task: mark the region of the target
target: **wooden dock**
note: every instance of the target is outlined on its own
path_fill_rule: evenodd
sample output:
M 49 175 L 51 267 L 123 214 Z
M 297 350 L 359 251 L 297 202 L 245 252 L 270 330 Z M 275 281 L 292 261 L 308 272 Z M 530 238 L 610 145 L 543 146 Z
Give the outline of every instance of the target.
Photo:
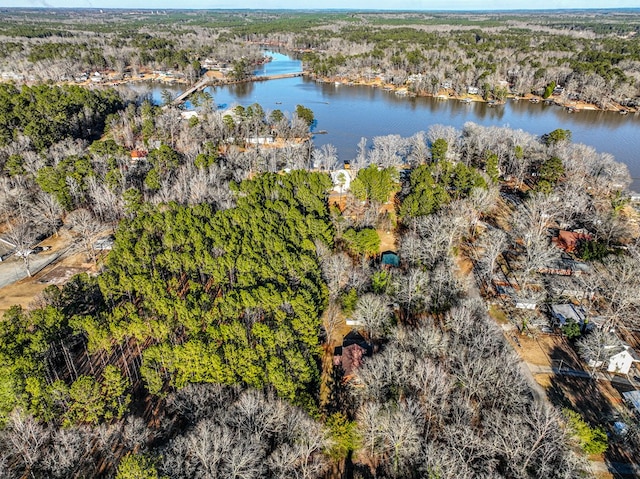
M 280 79 L 291 78 L 303 76 L 303 72 L 297 72 L 293 73 L 289 73 L 273 75 L 257 76 L 252 77 L 247 80 L 249 81 L 262 81 Z
M 201 80 L 186 90 L 173 100 L 170 105 L 175 106 L 182 104 L 191 95 L 197 91 L 202 90 L 210 84 L 210 79 L 204 76 Z M 303 72 L 297 72 L 293 73 L 287 73 L 274 75 L 258 76 L 253 76 L 241 81 L 233 82 L 232 83 L 254 82 L 298 77 L 303 76 Z
M 184 102 L 190 95 L 199 90 L 203 89 L 207 86 L 209 82 L 209 78 L 203 77 L 201 80 L 185 91 L 173 100 L 172 99 L 171 105 L 178 105 Z

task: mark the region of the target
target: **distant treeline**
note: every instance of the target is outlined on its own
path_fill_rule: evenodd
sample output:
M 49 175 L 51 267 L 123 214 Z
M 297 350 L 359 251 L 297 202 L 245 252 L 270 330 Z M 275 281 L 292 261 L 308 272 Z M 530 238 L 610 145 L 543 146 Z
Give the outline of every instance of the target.
M 503 99 L 506 91 L 521 95 L 533 92 L 542 95 L 551 83 L 564 88 L 556 93 L 562 101 L 585 100 L 606 109 L 612 101 L 632 108 L 639 103 L 640 51 L 636 36 L 640 26 L 640 15 L 630 12 L 599 13 L 601 21 L 581 12 L 543 13 L 535 15 L 500 13 L 457 14 L 342 12 L 190 12 L 178 11 L 133 13 L 128 15 L 94 11 L 41 12 L 10 10 L 0 17 L 0 33 L 7 39 L 0 42 L 0 69 L 12 78 L 70 81 L 84 71 L 110 69 L 124 76 L 144 68 L 177 71 L 193 81 L 201 74 L 204 60 L 209 59 L 222 65 L 235 66 L 240 59 L 249 64 L 260 59 L 259 42 L 274 44 L 293 52 L 305 52 L 305 67 L 317 75 L 367 79 L 380 78 L 387 82 L 406 86 L 418 93 L 434 93 L 444 86 L 460 94 L 475 86 L 485 98 Z

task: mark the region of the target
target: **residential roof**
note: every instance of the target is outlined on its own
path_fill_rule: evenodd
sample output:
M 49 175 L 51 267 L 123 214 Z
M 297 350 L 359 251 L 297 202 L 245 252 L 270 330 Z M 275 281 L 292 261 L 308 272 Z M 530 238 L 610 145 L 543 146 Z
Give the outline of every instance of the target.
M 338 193 L 343 193 L 349 190 L 351 181 L 351 177 L 349 172 L 346 168 L 346 162 L 345 164 L 345 169 L 336 170 L 331 172 L 331 176 L 334 188 Z
M 345 376 L 349 376 L 353 374 L 362 364 L 362 359 L 366 354 L 367 350 L 363 347 L 357 344 L 352 344 L 342 348 L 341 365 Z
M 633 362 L 640 362 L 640 357 L 637 353 L 630 345 L 626 343 L 622 343 L 622 350 L 614 355 L 615 356 L 622 354 L 628 354 L 631 358 Z
M 343 347 L 350 346 L 348 345 L 355 344 L 363 344 L 361 343 L 367 344 L 366 341 L 362 335 L 358 332 L 354 330 L 352 330 L 344 337 L 343 342 Z
M 547 280 L 548 289 L 554 297 L 567 296 L 578 299 L 587 298 L 593 298 L 595 294 L 594 291 L 590 290 L 584 286 L 585 285 L 573 276 L 555 275 Z
M 198 112 L 193 110 L 190 110 L 186 111 L 182 111 L 180 114 L 183 120 L 184 119 L 190 119 L 194 117 L 198 118 Z
M 591 235 L 582 232 L 574 231 L 560 230 L 557 237 L 552 239 L 553 243 L 557 245 L 560 248 L 569 253 L 573 253 L 577 248 L 581 241 L 590 240 L 592 239 Z
M 560 323 L 562 326 L 567 320 L 571 319 L 579 324 L 583 323 L 586 318 L 586 315 L 583 309 L 570 303 L 565 304 L 556 304 L 551 306 L 551 313 Z
M 538 273 L 567 276 L 591 273 L 591 267 L 585 262 L 574 260 L 568 257 L 563 257 L 548 263 L 545 267 L 539 268 Z
M 512 286 L 508 285 L 498 284 L 494 282 L 496 293 L 499 295 L 508 296 L 512 296 L 516 294 L 517 293 L 516 289 Z
M 356 331 L 351 330 L 344 338 L 342 346 L 336 347 L 334 351 L 333 365 L 337 366 L 341 366 L 344 373 L 345 378 L 351 376 L 362 364 L 363 357 L 372 355 L 373 349 L 371 345 L 367 343 L 362 335 Z
M 146 158 L 148 154 L 146 151 L 142 150 L 134 150 L 132 151 L 131 152 L 131 158 Z
M 399 267 L 400 263 L 399 257 L 397 253 L 391 251 L 387 251 L 382 253 L 381 261 L 382 265 L 386 265 L 395 267 Z
M 114 242 L 115 241 L 113 237 L 109 236 L 108 237 L 104 237 L 97 240 L 95 242 L 93 246 L 95 250 L 110 250 L 113 248 Z

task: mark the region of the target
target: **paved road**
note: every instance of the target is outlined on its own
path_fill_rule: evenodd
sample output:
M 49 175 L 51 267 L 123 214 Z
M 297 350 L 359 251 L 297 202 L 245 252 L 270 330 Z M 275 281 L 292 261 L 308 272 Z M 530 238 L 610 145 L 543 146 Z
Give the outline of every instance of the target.
M 611 376 L 601 372 L 596 372 L 593 374 L 585 371 L 566 368 L 552 368 L 554 367 L 536 365 L 529 363 L 525 363 L 533 374 L 546 374 L 563 375 L 586 378 L 590 378 L 599 380 L 608 381 L 626 386 L 635 387 L 635 385 L 625 378 L 617 376 Z
M 547 395 L 545 390 L 535 379 L 531 370 L 528 366 L 528 364 L 523 361 L 520 361 L 520 366 L 523 375 L 530 387 L 535 398 L 542 401 L 547 401 Z
M 545 366 L 541 366 L 521 361 L 521 365 L 523 372 L 533 391 L 535 396 L 545 401 L 549 401 L 544 389 L 534 379 L 534 374 L 545 374 L 564 375 L 587 378 L 593 378 L 588 372 L 570 369 L 561 369 Z M 615 473 L 623 475 L 633 475 L 640 478 L 640 466 L 636 464 L 598 461 L 590 461 L 592 472 L 597 473 Z M 597 379 L 599 379 L 626 384 L 630 383 L 625 379 L 614 376 L 610 377 L 601 373 L 597 373 Z
M 9 285 L 27 277 L 28 276 L 22 259 L 15 256 L 11 256 L 4 261 L 0 263 L 0 288 Z M 30 270 L 32 276 L 62 256 L 68 250 L 60 250 L 50 253 L 43 252 L 36 255 L 30 255 Z

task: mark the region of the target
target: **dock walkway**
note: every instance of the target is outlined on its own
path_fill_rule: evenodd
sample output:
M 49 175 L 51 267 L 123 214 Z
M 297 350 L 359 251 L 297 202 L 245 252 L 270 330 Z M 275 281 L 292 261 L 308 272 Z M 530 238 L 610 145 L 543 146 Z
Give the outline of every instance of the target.
M 190 95 L 197 91 L 206 87 L 210 80 L 206 77 L 203 77 L 201 80 L 188 89 L 182 93 L 171 102 L 172 105 L 178 105 L 185 101 Z
M 210 83 L 210 79 L 204 76 L 202 79 L 186 90 L 173 100 L 172 99 L 171 106 L 176 106 L 182 103 L 191 95 L 196 91 L 204 89 Z M 288 73 L 272 75 L 258 76 L 253 76 L 236 83 L 273 80 L 298 77 L 303 76 L 303 72 L 296 72 L 294 73 Z

